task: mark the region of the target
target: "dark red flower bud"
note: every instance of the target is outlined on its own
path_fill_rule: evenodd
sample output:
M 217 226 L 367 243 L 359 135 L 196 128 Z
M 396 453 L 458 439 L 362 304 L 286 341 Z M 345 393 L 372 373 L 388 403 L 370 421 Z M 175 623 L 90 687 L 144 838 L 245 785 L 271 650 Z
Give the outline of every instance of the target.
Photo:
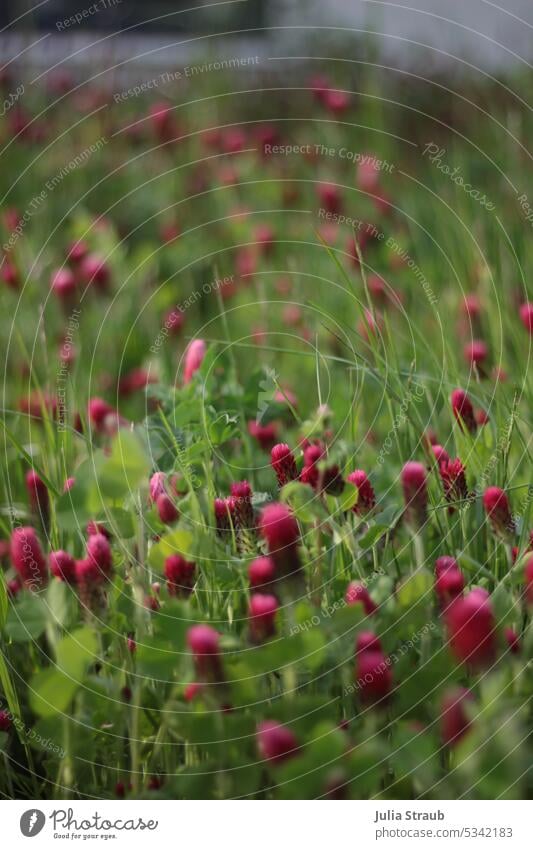
M 51 287 L 54 294 L 61 300 L 67 300 L 72 297 L 76 289 L 77 282 L 74 274 L 70 268 L 66 267 L 56 270 L 53 274 L 51 280 Z
M 289 482 L 297 479 L 298 475 L 295 459 L 290 447 L 285 443 L 280 443 L 273 447 L 271 453 L 271 464 L 276 474 L 279 486 L 282 487 Z
M 448 460 L 441 463 L 439 470 L 445 497 L 448 502 L 465 500 L 468 496 L 468 490 L 465 473 L 465 468 L 460 460 L 457 458 L 452 460 Z
M 107 527 L 102 523 L 92 520 L 87 523 L 86 528 L 86 532 L 88 537 L 100 534 L 104 536 L 110 541 L 112 535 Z
M 95 612 L 103 606 L 105 596 L 103 586 L 105 579 L 105 574 L 97 564 L 94 559 L 87 557 L 75 562 L 76 568 L 76 582 L 80 601 L 83 608 L 87 611 L 91 611 Z
M 371 631 L 361 631 L 356 640 L 355 648 L 356 654 L 369 650 L 376 651 L 382 651 L 381 640 Z
M 183 327 L 185 319 L 184 313 L 179 309 L 173 308 L 167 315 L 165 321 L 165 327 L 167 327 L 172 336 L 178 336 Z
M 196 574 L 196 564 L 186 560 L 178 554 L 174 554 L 165 559 L 165 564 L 164 569 L 167 582 L 167 588 L 170 595 L 177 596 L 186 596 L 190 595 L 194 586 Z
M 250 484 L 246 481 L 232 483 L 230 488 L 232 500 L 230 507 L 232 511 L 232 515 L 238 528 L 252 528 L 254 525 L 254 512 L 252 502 L 253 493 Z
M 248 570 L 249 580 L 251 588 L 266 592 L 270 589 L 272 583 L 275 579 L 275 565 L 273 561 L 270 557 L 265 556 L 257 558 L 250 563 Z
M 231 505 L 229 504 L 227 499 L 216 498 L 214 501 L 214 509 L 217 531 L 220 535 L 227 531 L 229 531 L 231 526 L 230 519 L 232 514 L 231 509 Z
M 93 285 L 103 293 L 107 290 L 110 280 L 111 275 L 109 267 L 104 259 L 100 256 L 96 254 L 89 254 L 80 262 L 80 275 L 82 279 L 86 284 Z
M 512 535 L 515 531 L 515 524 L 511 512 L 508 498 L 506 493 L 501 489 L 497 487 L 489 487 L 485 492 L 483 496 L 483 505 L 487 516 L 495 533 L 505 537 Z
M 23 583 L 27 588 L 35 591 L 41 589 L 46 585 L 48 578 L 47 564 L 35 531 L 32 527 L 19 527 L 14 530 L 11 537 L 10 553 L 13 566 Z
M 260 723 L 257 728 L 256 737 L 260 757 L 272 764 L 278 764 L 296 755 L 300 748 L 296 737 L 290 729 L 276 721 L 268 720 Z
M 402 470 L 401 477 L 402 486 L 405 504 L 405 518 L 408 524 L 416 530 L 423 526 L 427 518 L 427 504 L 428 500 L 426 471 L 424 467 L 421 463 L 411 461 L 405 464 Z
M 371 484 L 365 471 L 361 470 L 356 470 L 347 476 L 347 480 L 355 485 L 358 489 L 359 494 L 357 503 L 352 510 L 359 515 L 365 515 L 376 506 L 376 501 L 375 494 Z
M 469 431 L 474 434 L 477 429 L 477 423 L 475 418 L 473 406 L 466 392 L 460 389 L 455 389 L 451 395 L 451 404 L 453 413 L 457 421 Z
M 12 724 L 11 718 L 9 714 L 6 710 L 0 710 L 0 732 L 7 733 L 10 731 Z
M 262 450 L 267 451 L 271 450 L 277 440 L 278 434 L 278 430 L 277 425 L 273 422 L 263 425 L 258 423 L 254 420 L 248 421 L 248 431 L 250 435 L 257 440 Z
M 68 583 L 75 583 L 76 579 L 76 565 L 75 560 L 70 554 L 63 550 L 59 550 L 50 554 L 49 559 L 50 571 L 58 579 Z
M 25 479 L 28 498 L 32 509 L 41 519 L 45 523 L 47 522 L 49 513 L 49 497 L 48 490 L 44 482 L 36 471 L 31 470 L 26 473 Z
M 520 638 L 517 632 L 511 627 L 504 628 L 504 636 L 508 646 L 511 654 L 519 654 L 521 646 L 520 642 Z
M 88 406 L 88 417 L 91 425 L 97 432 L 104 432 L 105 421 L 107 416 L 115 412 L 109 404 L 101 398 L 95 397 L 90 400 Z
M 463 687 L 455 687 L 447 692 L 442 699 L 440 717 L 440 723 L 441 737 L 444 745 L 449 746 L 456 745 L 469 729 L 471 724 L 466 707 L 468 702 L 472 699 L 471 693 Z
M 345 600 L 348 605 L 353 605 L 358 603 L 362 604 L 366 615 L 372 615 L 377 610 L 377 606 L 373 601 L 366 587 L 357 582 L 351 582 L 348 586 L 345 596 Z
M 130 654 L 135 654 L 136 650 L 137 650 L 137 646 L 133 633 L 132 633 L 128 635 L 127 640 L 127 648 Z
M 212 627 L 205 625 L 195 625 L 187 631 L 187 644 L 192 653 L 197 676 L 202 683 L 209 682 L 219 682 L 223 679 L 222 670 L 222 659 L 220 651 L 220 636 Z
M 279 503 L 273 503 L 265 507 L 261 514 L 259 523 L 261 534 L 267 542 L 269 553 L 275 565 L 278 577 L 285 576 L 299 570 L 300 566 L 298 547 L 300 536 L 297 522 L 293 514 L 286 505 Z
M 178 510 L 170 498 L 166 493 L 162 493 L 157 498 L 156 504 L 159 517 L 162 523 L 170 525 L 177 521 L 180 515 Z
M 203 685 L 197 682 L 190 682 L 184 689 L 183 695 L 184 701 L 189 702 L 193 701 L 202 693 Z
M 342 202 L 339 189 L 336 185 L 327 183 L 319 183 L 317 187 L 318 196 L 321 204 L 326 210 L 328 212 L 335 214 L 340 213 L 342 209 Z
M 72 244 L 68 252 L 67 257 L 68 261 L 75 265 L 81 262 L 87 255 L 89 251 L 87 244 L 80 240 Z
M 524 578 L 525 587 L 524 592 L 527 605 L 533 605 L 533 554 L 527 556 L 525 561 Z
M 345 486 L 345 483 L 342 477 L 339 466 L 335 464 L 327 467 L 319 474 L 319 483 L 320 489 L 327 493 L 335 496 L 342 494 Z
M 355 668 L 354 678 L 359 696 L 363 704 L 373 704 L 387 701 L 392 689 L 392 680 L 391 661 L 384 654 L 379 645 L 379 640 L 372 634 L 360 634 L 356 645 Z M 364 640 L 360 639 L 364 636 Z
M 463 352 L 465 360 L 470 367 L 475 365 L 482 374 L 483 366 L 486 362 L 488 357 L 488 348 L 485 342 L 481 340 L 473 340 L 464 346 Z
M 446 606 L 454 599 L 462 595 L 465 585 L 465 580 L 461 570 L 456 566 L 441 570 L 436 576 L 435 585 L 435 592 L 442 607 Z
M 496 645 L 495 622 L 491 604 L 487 591 L 477 588 L 471 591 L 468 595 L 456 598 L 447 608 L 445 612 L 445 622 L 451 651 L 459 661 L 466 663 L 475 668 L 486 666 L 492 662 L 496 654 Z
M 459 570 L 459 566 L 455 558 L 445 555 L 438 558 L 435 563 L 435 573 L 437 578 L 445 571 L 451 569 L 455 570 Z
M 274 635 L 276 630 L 275 620 L 278 609 L 278 602 L 274 595 L 256 593 L 251 596 L 248 613 L 250 634 L 251 639 L 256 642 L 260 642 Z
M 533 303 L 527 302 L 520 306 L 520 318 L 525 328 L 529 333 L 531 335 L 533 335 Z

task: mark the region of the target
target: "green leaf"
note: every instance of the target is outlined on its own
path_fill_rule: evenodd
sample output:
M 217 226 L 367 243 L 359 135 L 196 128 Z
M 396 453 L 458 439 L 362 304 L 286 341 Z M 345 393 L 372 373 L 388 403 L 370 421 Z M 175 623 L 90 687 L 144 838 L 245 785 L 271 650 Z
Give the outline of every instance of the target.
M 46 599 L 52 622 L 62 628 L 67 627 L 69 623 L 73 620 L 77 613 L 78 606 L 77 597 L 72 587 L 63 581 L 57 580 L 51 581 L 46 594 Z
M 376 524 L 370 528 L 359 540 L 359 545 L 363 550 L 367 550 L 375 546 L 382 536 L 389 531 L 389 526 L 382 524 Z
M 30 683 L 30 704 L 33 711 L 40 717 L 49 717 L 66 711 L 70 704 L 77 690 L 78 682 L 69 678 L 57 669 L 50 667 L 34 676 Z
M 62 672 L 80 683 L 89 665 L 95 661 L 97 655 L 98 641 L 96 633 L 88 627 L 83 627 L 66 636 L 58 643 L 56 651 L 57 665 Z
M 31 642 L 37 639 L 44 632 L 47 621 L 47 611 L 46 606 L 40 597 L 31 593 L 24 593 L 20 601 L 10 607 L 5 628 L 7 635 L 15 642 Z
M 173 554 L 180 554 L 186 557 L 191 548 L 193 541 L 193 536 L 192 532 L 183 528 L 178 528 L 163 536 L 160 541 L 151 547 L 148 557 L 149 564 L 158 571 L 162 572 L 164 568 L 164 562 L 166 558 Z
M 420 569 L 406 578 L 398 587 L 396 595 L 399 603 L 403 608 L 409 608 L 427 596 L 431 599 L 431 592 L 433 585 L 433 579 L 430 573 L 424 569 Z
M 150 461 L 143 445 L 138 435 L 121 429 L 112 442 L 111 453 L 109 457 L 100 458 L 96 468 L 99 491 L 106 497 L 114 500 L 122 498 L 135 492 L 143 481 L 147 480 L 151 465 Z
M 304 522 L 312 520 L 321 517 L 325 515 L 325 511 L 314 491 L 310 486 L 296 481 L 292 481 L 284 486 L 280 494 L 281 500 L 288 504 L 292 508 L 298 519 Z

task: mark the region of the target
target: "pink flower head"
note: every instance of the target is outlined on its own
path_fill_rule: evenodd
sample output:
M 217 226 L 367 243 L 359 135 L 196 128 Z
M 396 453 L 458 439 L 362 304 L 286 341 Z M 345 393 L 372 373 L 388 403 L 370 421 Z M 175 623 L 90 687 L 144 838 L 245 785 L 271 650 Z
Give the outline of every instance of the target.
M 365 471 L 361 470 L 356 470 L 347 476 L 347 480 L 352 483 L 357 487 L 359 493 L 357 502 L 353 509 L 354 512 L 359 515 L 365 515 L 375 507 L 376 503 L 375 493 L 368 477 Z
M 164 524 L 170 525 L 174 523 L 178 520 L 180 514 L 177 508 L 167 493 L 161 493 L 157 498 L 156 505 L 160 521 Z
M 459 566 L 455 558 L 451 556 L 445 555 L 438 558 L 435 563 L 435 573 L 436 577 L 437 577 L 444 572 L 450 569 L 458 570 Z
M 275 595 L 255 593 L 251 596 L 248 613 L 250 633 L 251 639 L 256 642 L 260 642 L 274 635 L 276 630 L 275 621 L 278 608 L 278 603 Z
M 378 638 L 371 632 L 363 632 L 359 637 L 356 644 L 355 669 L 354 673 L 356 688 L 363 704 L 373 704 L 387 701 L 392 689 L 392 676 L 390 659 L 385 656 L 382 650 Z
M 444 462 L 448 462 L 450 458 L 448 453 L 440 444 L 434 444 L 430 447 L 435 458 L 435 460 L 439 466 Z
M 376 651 L 382 651 L 381 641 L 373 631 L 361 631 L 356 640 L 355 648 L 356 654 L 369 650 Z
M 192 653 L 197 675 L 201 682 L 220 682 L 222 678 L 222 660 L 220 650 L 220 635 L 211 626 L 199 624 L 190 628 L 187 633 L 187 644 Z
M 494 660 L 496 653 L 496 645 L 495 622 L 491 604 L 487 593 L 479 589 L 475 589 L 465 596 L 456 598 L 447 608 L 445 612 L 445 622 L 451 651 L 458 660 L 476 668 L 488 666 Z
M 466 429 L 472 433 L 476 433 L 477 425 L 473 406 L 466 392 L 460 389 L 455 389 L 451 395 L 451 402 L 453 414 L 460 425 L 466 427 Z
M 75 560 L 70 554 L 63 550 L 59 550 L 49 554 L 49 564 L 51 573 L 60 580 L 69 583 L 75 583 L 76 579 L 76 565 Z
M 346 591 L 345 600 L 348 605 L 353 605 L 358 603 L 362 604 L 364 611 L 366 615 L 372 615 L 377 610 L 377 606 L 372 599 L 366 587 L 357 582 L 351 582 Z
M 428 500 L 427 491 L 427 479 L 425 467 L 421 463 L 410 461 L 404 465 L 401 475 L 401 479 L 405 505 L 405 517 L 408 524 L 415 529 L 420 528 L 425 522 L 427 518 L 427 504 Z
M 297 479 L 298 475 L 295 459 L 293 454 L 288 444 L 284 443 L 279 443 L 272 448 L 271 455 L 271 464 L 276 474 L 279 486 L 282 487 L 289 482 Z
M 185 353 L 184 378 L 184 383 L 187 384 L 192 380 L 193 376 L 202 364 L 206 353 L 206 344 L 204 340 L 196 339 L 190 342 Z
M 167 490 L 166 489 L 167 476 L 163 471 L 158 471 L 151 476 L 149 486 L 149 496 L 152 503 L 156 502 L 159 495 L 165 494 Z
M 296 737 L 290 729 L 276 721 L 268 720 L 259 723 L 257 730 L 256 737 L 260 757 L 273 765 L 278 764 L 296 755 L 300 748 Z
M 508 497 L 503 489 L 496 487 L 490 487 L 484 492 L 483 499 L 483 505 L 488 519 L 495 533 L 504 537 L 508 537 L 515 533 L 515 524 L 511 512 Z
M 276 576 L 276 571 L 274 562 L 270 557 L 265 556 L 254 559 L 248 567 L 248 572 L 250 587 L 261 592 L 267 592 L 274 581 Z
M 488 357 L 488 348 L 485 342 L 481 340 L 473 340 L 465 345 L 463 351 L 465 360 L 469 366 L 476 366 L 481 371 L 483 366 L 486 362 Z
M 166 558 L 164 570 L 167 581 L 167 588 L 170 595 L 175 596 L 189 596 L 192 592 L 194 586 L 196 575 L 196 563 L 188 561 L 177 553 Z
M 18 527 L 13 532 L 11 536 L 10 551 L 12 563 L 24 586 L 32 590 L 39 590 L 46 585 L 48 578 L 47 564 L 35 531 L 32 527 Z
M 356 179 L 357 185 L 362 191 L 372 193 L 378 188 L 379 180 L 379 169 L 377 161 L 375 157 L 366 155 L 357 165 L 357 175 Z
M 67 300 L 72 297 L 76 289 L 77 283 L 76 278 L 72 270 L 68 267 L 64 267 L 56 270 L 53 274 L 51 280 L 51 288 L 54 294 L 61 300 Z
M 442 570 L 436 574 L 435 585 L 435 591 L 441 607 L 444 608 L 453 600 L 462 595 L 465 585 L 465 580 L 463 574 L 455 562 L 455 566 L 451 566 Z
M 102 575 L 107 577 L 111 574 L 112 568 L 112 557 L 111 548 L 107 537 L 100 533 L 89 536 L 87 543 L 87 560 L 95 566 L 100 571 Z
M 466 708 L 467 704 L 472 698 L 471 692 L 462 687 L 456 687 L 447 691 L 442 700 L 440 716 L 440 723 L 441 737 L 445 746 L 454 746 L 467 732 L 471 725 Z

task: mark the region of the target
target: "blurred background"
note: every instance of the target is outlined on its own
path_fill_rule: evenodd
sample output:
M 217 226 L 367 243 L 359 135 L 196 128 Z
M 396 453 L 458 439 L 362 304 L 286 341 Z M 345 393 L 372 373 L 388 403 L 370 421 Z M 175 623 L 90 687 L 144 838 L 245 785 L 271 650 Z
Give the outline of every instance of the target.
M 404 66 L 420 66 L 428 71 L 444 68 L 456 72 L 497 72 L 525 68 L 533 53 L 533 0 L 505 0 L 505 9 L 487 0 L 359 0 L 239 0 L 194 3 L 190 0 L 2 0 L 0 4 L 0 63 L 13 62 L 23 54 L 23 64 L 26 69 L 45 68 L 64 59 L 82 68 L 99 63 L 125 63 L 122 73 L 141 77 L 147 64 L 160 68 L 172 61 L 186 61 L 195 54 L 234 52 L 234 41 L 251 43 L 265 56 L 300 51 L 314 55 L 331 55 L 351 44 L 353 50 L 366 50 L 369 59 L 379 58 Z

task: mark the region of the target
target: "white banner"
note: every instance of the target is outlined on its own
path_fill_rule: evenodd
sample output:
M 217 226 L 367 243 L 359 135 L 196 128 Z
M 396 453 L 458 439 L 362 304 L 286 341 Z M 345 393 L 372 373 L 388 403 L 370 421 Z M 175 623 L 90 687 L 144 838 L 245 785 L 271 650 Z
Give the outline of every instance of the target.
M 49 802 L 13 801 L 1 803 L 2 845 L 11 848 L 30 844 L 37 849 L 60 845 L 65 841 L 96 845 L 102 842 L 131 847 L 212 847 L 220 849 L 288 849 L 293 845 L 308 849 L 322 849 L 333 844 L 365 849 L 371 845 L 386 847 L 440 846 L 457 847 L 488 846 L 528 848 L 532 845 L 529 802 L 458 801 L 434 802 L 313 801 L 291 802 L 236 801 L 222 802 L 141 800 L 137 801 L 54 801 Z

